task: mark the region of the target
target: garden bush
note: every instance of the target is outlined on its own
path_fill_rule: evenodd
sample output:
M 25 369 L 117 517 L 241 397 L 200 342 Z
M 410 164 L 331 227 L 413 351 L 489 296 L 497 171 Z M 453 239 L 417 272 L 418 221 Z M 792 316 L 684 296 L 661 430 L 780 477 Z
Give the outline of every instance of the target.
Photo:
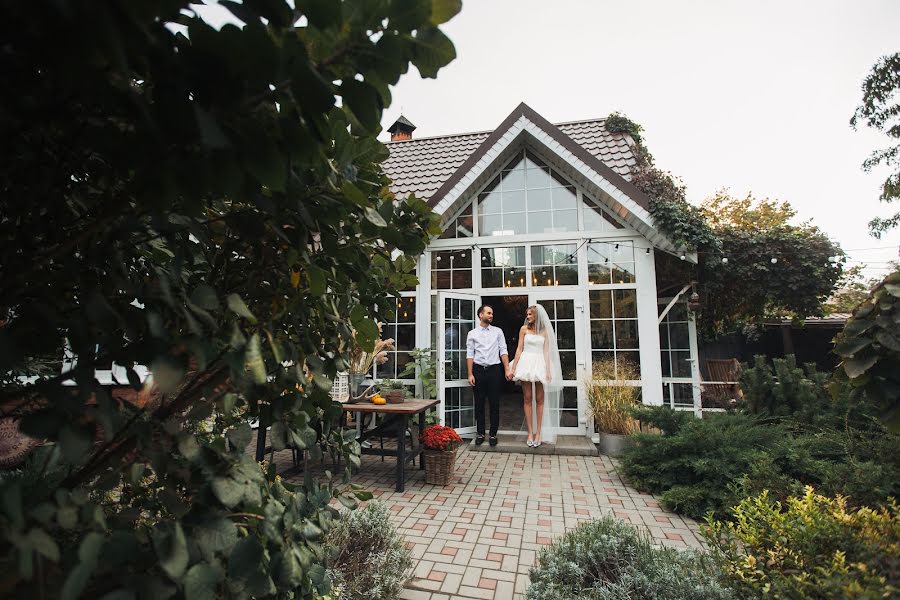
M 734 521 L 725 523 L 710 519 L 703 529 L 714 560 L 720 565 L 727 584 L 745 597 L 764 595 L 775 598 L 888 598 L 900 595 L 900 511 L 894 501 L 879 509 L 861 508 L 851 511 L 842 497 L 830 498 L 815 494 L 809 486 L 802 496 L 790 498 L 785 504 L 775 501 L 766 493 L 743 500 L 734 510 Z
M 362 508 L 346 512 L 329 537 L 330 550 L 333 556 L 328 572 L 332 585 L 331 598 L 345 600 L 366 600 L 373 598 L 388 600 L 398 598 L 413 566 L 411 553 L 391 522 L 387 505 L 378 501 L 371 501 Z
M 541 551 L 537 567 L 530 571 L 530 584 L 525 596 L 530 600 L 572 600 L 581 599 L 604 600 L 646 599 L 665 600 L 707 600 L 735 598 L 734 594 L 720 583 L 719 572 L 708 556 L 695 552 L 655 546 L 648 534 L 612 517 L 608 516 L 581 525 Z

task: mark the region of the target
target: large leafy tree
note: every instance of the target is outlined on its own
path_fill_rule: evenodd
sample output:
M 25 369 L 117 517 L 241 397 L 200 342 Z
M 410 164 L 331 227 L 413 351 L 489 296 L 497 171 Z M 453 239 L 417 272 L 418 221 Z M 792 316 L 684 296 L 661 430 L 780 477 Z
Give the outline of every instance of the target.
M 892 171 L 882 185 L 880 200 L 887 203 L 892 203 L 900 200 L 900 52 L 880 58 L 862 83 L 862 103 L 855 112 L 850 122 L 854 130 L 860 122 L 868 126 L 882 131 L 895 142 L 892 146 L 873 152 L 862 165 L 867 172 L 880 165 L 886 166 Z M 900 211 L 887 218 L 876 218 L 869 222 L 870 233 L 876 238 L 900 224 Z
M 635 142 L 637 163 L 632 182 L 651 199 L 651 214 L 657 226 L 677 245 L 685 251 L 698 252 L 698 266 L 667 254 L 657 252 L 657 283 L 661 294 L 675 293 L 688 282 L 696 282 L 702 308 L 699 317 L 701 332 L 710 337 L 733 332 L 758 324 L 768 318 L 805 318 L 823 313 L 823 304 L 831 294 L 842 273 L 842 262 L 833 260 L 843 254 L 842 249 L 811 223 L 791 223 L 796 214 L 788 203 L 768 199 L 736 198 L 722 190 L 698 207 L 687 202 L 685 186 L 678 178 L 658 167 L 643 142 L 641 127 L 621 114 L 613 113 L 606 121 L 607 130 L 629 134 Z
M 335 516 L 332 498 L 353 504 L 345 486 L 309 479 L 296 490 L 263 470 L 245 454 L 254 417 L 272 423 L 272 444 L 317 450 L 324 443 L 358 463 L 358 448 L 332 427 L 337 410 L 327 392 L 330 379 L 344 364 L 351 335 L 371 346 L 393 303 L 384 299 L 410 283 L 409 269 L 436 228 L 434 216 L 422 201 L 393 199 L 379 164 L 387 152 L 375 138 L 392 86 L 411 64 L 429 78 L 454 57 L 454 48 L 438 27 L 460 8 L 453 0 L 321 0 L 221 2 L 242 24 L 211 28 L 184 0 L 119 1 L 99 3 L 39 2 L 3 6 L 0 63 L 4 84 L 0 97 L 0 368 L 2 414 L 21 417 L 21 429 L 47 442 L 22 474 L 5 474 L 0 485 L 0 590 L 11 597 L 114 598 L 307 597 L 327 591 L 321 542 Z M 114 397 L 95 380 L 95 368 L 112 362 L 125 368 L 136 400 Z M 66 345 L 78 358 L 76 366 L 55 369 Z M 150 366 L 155 384 L 142 384 L 134 365 Z

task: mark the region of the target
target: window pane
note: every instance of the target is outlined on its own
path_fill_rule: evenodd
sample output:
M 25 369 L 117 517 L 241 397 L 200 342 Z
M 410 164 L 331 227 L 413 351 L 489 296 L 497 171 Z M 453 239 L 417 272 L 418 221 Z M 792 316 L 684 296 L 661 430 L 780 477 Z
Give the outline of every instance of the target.
M 501 210 L 501 194 L 498 189 L 488 193 L 483 193 L 479 195 L 479 214 L 484 214 L 499 213 Z
M 607 221 L 604 217 L 602 209 L 594 205 L 590 202 L 583 202 L 584 211 L 583 209 L 584 231 L 605 231 L 609 229 Z
M 687 309 L 686 304 L 682 302 L 677 302 L 671 309 L 667 316 L 667 321 L 688 321 Z
M 485 287 L 502 287 L 503 283 L 503 270 L 495 268 L 486 268 L 482 270 L 482 285 Z
M 574 319 L 574 301 L 570 300 L 561 300 L 556 302 L 556 319 Z
M 452 277 L 452 285 L 453 289 L 471 288 L 471 282 L 472 278 L 470 270 L 454 270 Z
M 432 271 L 432 288 L 437 289 L 450 289 L 450 285 L 451 279 L 449 270 L 439 270 L 435 271 Z
M 573 321 L 562 321 L 557 323 L 555 327 L 556 329 L 557 343 L 560 350 L 575 350 L 575 327 Z
M 669 352 L 665 351 L 661 352 L 662 377 L 671 377 L 671 368 L 670 361 Z
M 613 283 L 633 283 L 636 281 L 634 273 L 634 263 L 622 263 L 614 265 L 612 276 Z
M 613 325 L 611 320 L 591 320 L 590 326 L 591 332 L 591 345 L 592 349 L 613 349 Z
M 673 392 L 673 396 L 672 400 L 675 405 L 693 405 L 693 392 L 691 384 L 684 384 L 677 383 L 672 384 Z
M 523 164 L 519 162 L 519 167 L 511 171 L 503 171 L 502 176 L 501 188 L 504 192 L 511 190 L 522 190 L 525 186 L 524 169 L 521 165 Z
M 593 351 L 592 354 L 593 365 L 614 359 L 615 353 L 612 351 Z M 600 375 L 596 371 L 592 371 L 592 376 L 596 378 Z
M 578 273 L 576 265 L 562 265 L 556 267 L 556 277 L 558 285 L 576 285 L 578 282 Z
M 670 323 L 669 327 L 671 343 L 673 349 L 690 349 L 688 323 Z
M 621 352 L 617 351 L 616 353 L 617 369 L 628 366 L 635 372 L 635 376 L 639 377 L 640 373 L 640 358 L 638 352 Z
M 397 328 L 395 340 L 395 347 L 399 350 L 411 350 L 415 348 L 415 324 L 407 324 L 405 325 L 398 325 Z
M 552 193 L 553 199 L 553 208 L 556 210 L 575 210 L 577 206 L 577 196 L 573 187 L 562 187 L 558 188 L 554 188 Z
M 559 355 L 560 353 L 561 370 L 564 380 L 573 380 L 577 378 L 577 363 L 575 351 L 568 351 L 560 350 Z
M 415 323 L 415 298 L 411 297 L 398 298 L 397 305 L 396 321 L 400 323 Z
M 635 320 L 615 320 L 615 327 L 616 349 L 634 349 L 639 348 L 638 329 L 638 322 Z
M 551 210 L 551 191 L 548 189 L 529 189 L 527 193 L 527 203 L 529 211 L 538 211 Z
M 596 290 L 589 292 L 590 310 L 590 316 L 592 319 L 601 318 L 612 318 L 612 311 L 611 290 Z
M 528 217 L 528 233 L 544 233 L 552 229 L 552 211 L 540 211 L 536 212 L 529 212 Z
M 673 351 L 671 352 L 672 370 L 672 377 L 684 377 L 688 378 L 692 376 L 691 369 L 690 352 L 681 352 Z
M 615 314 L 616 318 L 637 318 L 636 301 L 636 290 L 614 290 Z
M 553 214 L 553 229 L 557 232 L 569 232 L 577 230 L 577 212 L 574 210 L 556 210 Z
M 513 235 L 526 233 L 526 215 L 523 211 L 522 213 L 508 214 L 503 214 L 503 235 Z
M 481 236 L 501 235 L 503 234 L 502 229 L 502 216 L 498 214 L 493 215 L 481 215 L 479 219 L 479 232 Z
M 660 345 L 661 349 L 668 349 L 669 345 L 668 326 L 664 323 L 659 326 Z
M 531 168 L 526 173 L 526 182 L 529 189 L 536 188 L 549 188 L 551 184 L 551 180 L 548 168 Z
M 524 212 L 526 209 L 526 193 L 524 190 L 520 191 L 508 191 L 504 190 L 502 194 L 502 210 L 504 213 L 519 212 Z
M 599 263 L 601 264 L 588 264 L 588 277 L 590 283 L 599 284 L 610 284 L 611 270 L 607 264 Z

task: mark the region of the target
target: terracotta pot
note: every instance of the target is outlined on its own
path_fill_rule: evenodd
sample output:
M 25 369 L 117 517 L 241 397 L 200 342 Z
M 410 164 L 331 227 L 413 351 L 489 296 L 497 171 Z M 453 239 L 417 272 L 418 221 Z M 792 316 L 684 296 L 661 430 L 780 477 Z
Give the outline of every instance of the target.
M 386 399 L 388 403 L 403 403 L 405 400 L 405 395 L 403 390 L 391 389 L 392 390 L 387 390 L 381 393 L 382 397 Z

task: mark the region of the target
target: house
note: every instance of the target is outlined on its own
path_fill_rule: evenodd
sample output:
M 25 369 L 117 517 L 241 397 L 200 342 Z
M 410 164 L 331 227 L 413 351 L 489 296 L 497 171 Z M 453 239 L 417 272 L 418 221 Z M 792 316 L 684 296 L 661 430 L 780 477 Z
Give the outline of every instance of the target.
M 552 412 L 561 435 L 592 436 L 594 431 L 583 387 L 594 359 L 614 358 L 618 365 L 628 362 L 639 368 L 640 379 L 630 382 L 640 388 L 643 403 L 693 409 L 699 406 L 696 329 L 684 295 L 691 282 L 661 298 L 657 292 L 656 257 L 662 251 L 696 263 L 696 257 L 675 246 L 652 222 L 649 198 L 629 182 L 637 165 L 633 140 L 626 134 L 608 132 L 602 119 L 553 124 L 522 103 L 493 131 L 415 139 L 413 123 L 401 116 L 390 128 L 389 158 L 383 165 L 396 195 L 423 198 L 442 218 L 443 233 L 431 242 L 418 262 L 419 285 L 398 297 L 396 321 L 385 326 L 384 335 L 396 339 L 396 349 L 388 363 L 378 368 L 377 378 L 396 378 L 410 358 L 408 352 L 418 346 L 436 349 L 441 419 L 463 434 L 474 434 L 474 398 L 466 379 L 465 342 L 467 332 L 476 326 L 476 307 L 489 303 L 494 309 L 494 324 L 503 328 L 512 354 L 527 305 L 544 304 L 556 329 L 565 381 L 560 403 Z M 500 432 L 520 431 L 523 426 L 521 390 L 508 383 L 503 400 Z

